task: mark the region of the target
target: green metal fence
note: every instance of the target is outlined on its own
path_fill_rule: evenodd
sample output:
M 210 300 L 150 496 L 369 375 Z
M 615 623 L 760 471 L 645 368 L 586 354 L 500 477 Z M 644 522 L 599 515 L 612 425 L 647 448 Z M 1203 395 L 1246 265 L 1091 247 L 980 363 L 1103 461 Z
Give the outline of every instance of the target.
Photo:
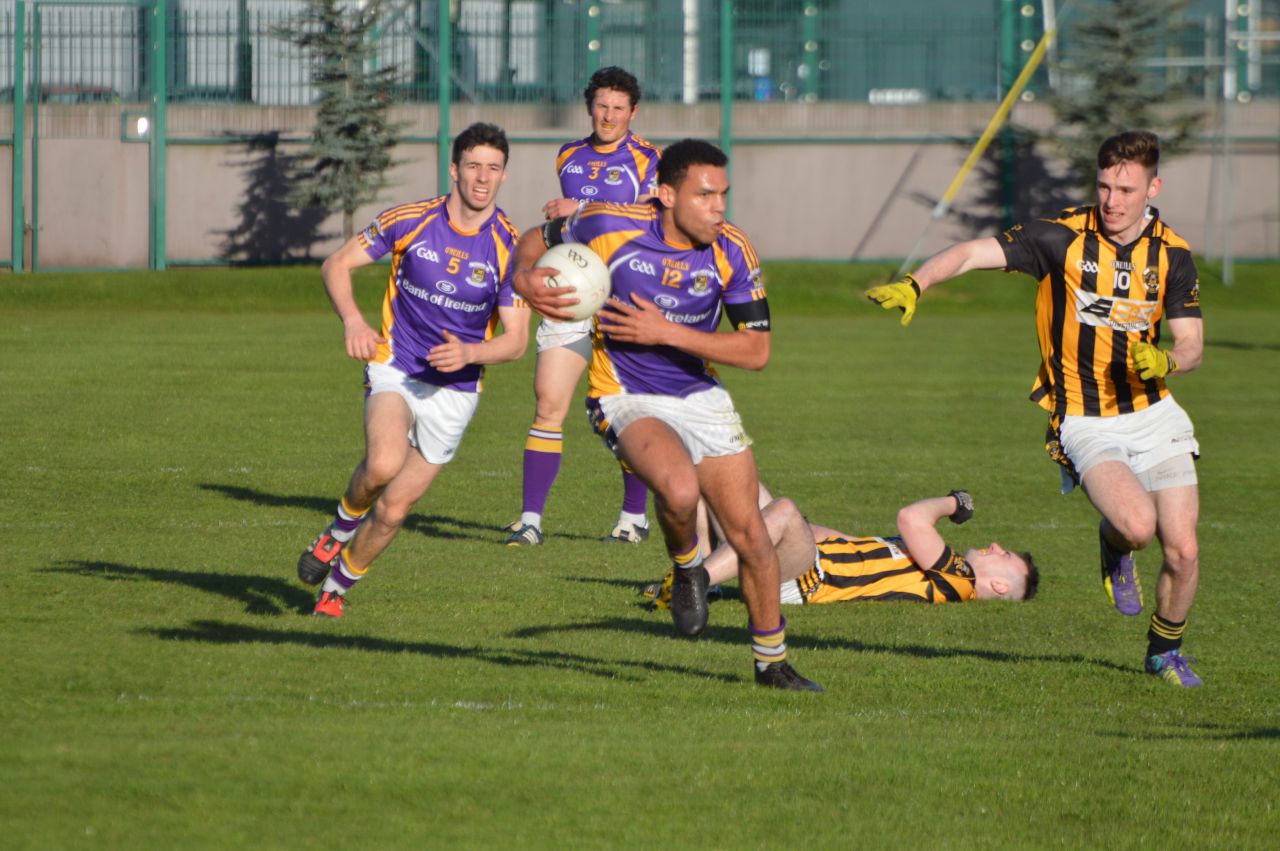
M 642 79 L 646 103 L 719 106 L 721 142 L 728 148 L 742 129 L 735 125 L 735 106 L 746 102 L 789 104 L 853 103 L 891 107 L 999 99 L 1043 32 L 1049 2 L 1014 0 L 774 0 L 381 0 L 382 18 L 376 34 L 379 62 L 401 70 L 397 96 L 407 104 L 429 104 L 438 116 L 432 135 L 443 151 L 449 143 L 451 109 L 456 103 L 576 105 L 585 79 L 598 66 L 621 64 Z M 314 99 L 305 56 L 281 34 L 300 11 L 300 0 L 13 0 L 0 10 L 0 94 L 25 109 L 0 108 L 0 142 L 13 150 L 14 238 L 11 265 L 21 269 L 25 147 L 38 159 L 40 138 L 114 135 L 152 145 L 152 196 L 163 206 L 164 145 L 170 140 L 279 131 L 279 109 L 308 106 Z M 1224 15 L 1221 0 L 1194 0 L 1178 19 L 1179 31 L 1145 72 L 1152 97 L 1189 86 L 1208 100 L 1221 96 L 1224 61 L 1239 84 L 1239 99 L 1280 97 L 1280 0 L 1243 0 Z M 902 111 L 872 109 L 862 125 L 842 132 L 873 137 Z M 206 105 L 194 128 L 167 126 L 168 105 Z M 162 211 L 154 210 L 152 265 L 164 264 Z M 1023 98 L 1048 94 L 1052 69 L 1039 70 Z M 1074 46 L 1069 28 L 1063 28 L 1056 67 L 1069 68 Z M 804 136 L 803 119 L 777 126 L 776 133 Z M 1273 37 L 1232 42 L 1227 33 L 1257 31 Z M 55 109 L 70 106 L 119 105 L 118 110 Z M 145 132 L 128 123 L 144 117 Z
M 911 0 L 796 0 L 717 2 L 682 0 L 454 0 L 448 3 L 450 84 L 457 98 L 475 102 L 564 103 L 576 101 L 584 76 L 601 65 L 618 64 L 638 74 L 651 101 L 693 103 L 721 98 L 722 69 L 730 71 L 733 100 L 832 101 L 907 103 L 998 99 L 1003 61 L 1024 59 L 1044 29 L 1042 2 Z M 279 34 L 298 12 L 301 0 L 167 0 L 166 69 L 170 99 L 178 102 L 306 105 L 314 99 L 303 55 Z M 44 49 L 41 98 L 59 102 L 129 101 L 146 89 L 146 14 L 134 4 L 85 0 L 57 5 L 28 0 L 28 10 L 40 5 Z M 381 61 L 401 69 L 401 95 L 410 102 L 436 102 L 440 91 L 441 7 L 435 0 L 383 0 L 384 22 L 378 33 Z M 1155 95 L 1172 81 L 1215 76 L 1222 49 L 1221 0 L 1197 0 L 1181 18 L 1180 36 L 1164 51 L 1169 64 L 1150 69 L 1149 79 Z M 1241 49 L 1234 58 L 1254 96 L 1280 96 L 1280 47 L 1272 40 Z M 12 90 L 14 8 L 0 9 L 0 89 Z M 1280 0 L 1255 3 L 1262 26 L 1280 27 Z M 727 9 L 734 20 L 730 64 L 725 67 L 720 47 Z M 1068 62 L 1073 45 L 1068 27 L 1058 48 Z M 1231 23 L 1240 30 L 1251 25 L 1246 15 Z M 1016 45 L 1012 58 L 1004 55 L 1005 44 Z M 1030 89 L 1044 89 L 1043 72 Z

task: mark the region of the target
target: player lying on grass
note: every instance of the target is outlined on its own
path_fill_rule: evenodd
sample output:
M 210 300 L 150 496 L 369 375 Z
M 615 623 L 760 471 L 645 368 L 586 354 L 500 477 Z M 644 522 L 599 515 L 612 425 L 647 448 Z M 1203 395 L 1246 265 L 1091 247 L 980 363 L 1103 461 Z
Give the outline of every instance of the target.
M 785 604 L 816 604 L 849 601 L 905 600 L 938 604 L 990 599 L 1022 601 L 1034 597 L 1038 586 L 1038 570 L 1029 552 L 1015 555 L 994 542 L 982 549 L 969 549 L 962 555 L 948 546 L 934 526 L 945 516 L 957 524 L 966 522 L 973 514 L 972 498 L 965 491 L 954 491 L 947 496 L 925 499 L 902 508 L 897 515 L 897 537 L 858 536 L 809 523 L 790 499 L 773 499 L 762 512 L 781 565 L 781 602 Z M 703 562 L 713 583 L 722 583 L 737 576 L 737 556 L 731 548 L 721 545 Z M 641 593 L 653 600 L 656 608 L 667 608 L 672 578 L 671 573 L 661 582 L 648 585 Z

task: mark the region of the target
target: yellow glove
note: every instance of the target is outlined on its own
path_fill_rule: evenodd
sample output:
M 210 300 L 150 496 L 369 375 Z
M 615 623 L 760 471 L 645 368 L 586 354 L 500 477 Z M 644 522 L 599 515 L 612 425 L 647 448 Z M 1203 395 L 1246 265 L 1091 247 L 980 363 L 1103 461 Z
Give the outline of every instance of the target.
M 1163 377 L 1177 370 L 1177 366 L 1170 352 L 1161 350 L 1155 345 L 1144 342 L 1134 343 L 1133 350 L 1134 365 L 1141 379 L 1146 380 Z
M 874 287 L 867 291 L 866 295 L 868 299 L 877 303 L 886 310 L 897 308 L 903 311 L 901 325 L 905 327 L 909 324 L 914 314 L 921 289 L 915 279 L 909 273 L 900 281 L 891 284 Z

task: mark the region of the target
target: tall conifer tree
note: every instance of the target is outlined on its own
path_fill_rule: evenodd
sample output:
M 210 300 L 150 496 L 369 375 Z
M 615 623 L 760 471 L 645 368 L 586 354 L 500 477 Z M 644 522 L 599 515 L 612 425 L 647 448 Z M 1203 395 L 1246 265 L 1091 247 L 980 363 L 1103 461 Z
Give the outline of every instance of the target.
M 1058 126 L 1053 138 L 1081 185 L 1091 193 L 1096 177 L 1096 153 L 1103 140 L 1119 131 L 1144 128 L 1160 135 L 1164 152 L 1175 153 L 1187 146 L 1190 136 L 1204 115 L 1200 110 L 1178 105 L 1189 93 L 1181 80 L 1169 80 L 1165 69 L 1146 66 L 1142 63 L 1169 55 L 1184 24 L 1182 14 L 1188 0 L 1082 0 L 1064 25 L 1059 92 L 1051 100 Z
M 374 68 L 375 44 L 369 36 L 380 20 L 382 0 L 367 0 L 358 4 L 349 0 L 307 0 L 306 8 L 281 35 L 308 54 L 311 81 L 318 91 L 316 121 L 307 150 L 298 156 L 292 174 L 291 201 L 298 206 L 342 211 L 344 240 L 354 234 L 354 214 L 359 206 L 374 201 L 386 184 L 385 173 L 394 163 L 392 155 L 400 127 L 389 120 L 397 71 L 392 67 Z

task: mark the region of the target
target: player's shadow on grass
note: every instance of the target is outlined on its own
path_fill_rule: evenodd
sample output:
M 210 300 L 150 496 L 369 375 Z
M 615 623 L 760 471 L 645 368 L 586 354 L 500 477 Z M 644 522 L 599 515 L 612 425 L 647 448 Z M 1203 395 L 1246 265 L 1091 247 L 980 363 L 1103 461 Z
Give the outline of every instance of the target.
M 1253 351 L 1257 350 L 1274 351 L 1280 351 L 1280 343 L 1265 343 L 1243 342 L 1232 340 L 1206 340 L 1204 346 L 1242 351 Z
M 636 672 L 664 673 L 735 683 L 740 681 L 739 677 L 647 660 L 609 660 L 573 653 L 461 646 L 425 641 L 408 641 L 356 635 L 337 635 L 325 631 L 276 630 L 209 620 L 199 620 L 184 628 L 145 628 L 141 632 L 163 640 L 200 642 L 214 644 L 244 644 L 293 645 L 329 650 L 346 650 L 391 654 L 407 653 L 447 660 L 466 659 L 504 667 L 551 668 L 578 672 L 611 680 L 644 681 Z
M 193 572 L 159 568 L 138 567 L 102 561 L 70 561 L 57 564 L 46 571 L 90 577 L 110 581 L 136 581 L 155 582 L 183 586 L 218 595 L 243 604 L 246 613 L 257 615 L 279 615 L 308 609 L 315 603 L 312 595 L 281 578 L 228 573 Z
M 648 583 L 637 584 L 635 580 L 631 579 L 610 578 L 586 576 L 563 576 L 563 581 L 593 584 L 598 584 L 627 589 L 632 591 L 637 595 L 637 605 L 647 605 L 646 601 L 641 597 L 641 592 Z M 721 585 L 719 599 L 728 600 L 742 600 L 739 586 L 735 585 Z M 655 581 L 659 581 L 655 576 Z
M 450 540 L 472 540 L 501 543 L 506 534 L 495 526 L 443 515 L 410 514 L 404 525 L 404 530 L 415 532 L 434 538 Z M 212 483 L 201 483 L 196 486 L 202 490 L 219 493 L 229 498 L 265 507 L 284 507 L 308 509 L 331 517 L 337 502 L 332 498 L 277 495 L 245 487 Z M 300 550 L 308 542 L 299 543 Z
M 1106 736 L 1128 740 L 1155 741 L 1179 741 L 1187 739 L 1229 741 L 1267 740 L 1280 739 L 1280 727 L 1263 727 L 1251 729 L 1212 724 L 1196 724 L 1161 730 L 1121 730 L 1107 731 Z
M 821 639 L 788 635 L 787 646 L 796 649 L 823 650 L 846 650 L 859 653 L 881 653 L 912 656 L 925 659 L 974 658 L 1002 664 L 1033 662 L 1088 664 L 1126 673 L 1133 673 L 1134 669 L 1103 659 L 1089 658 L 1080 654 L 1031 654 L 982 649 L 903 644 L 879 644 L 851 639 Z M 737 627 L 710 626 L 696 639 L 685 638 L 676 632 L 666 614 L 659 620 L 647 620 L 614 618 L 570 624 L 526 627 L 509 633 L 512 638 L 536 638 L 556 633 L 617 631 L 631 634 L 642 633 L 657 637 L 685 641 L 711 641 L 739 645 L 744 641 L 744 631 Z

